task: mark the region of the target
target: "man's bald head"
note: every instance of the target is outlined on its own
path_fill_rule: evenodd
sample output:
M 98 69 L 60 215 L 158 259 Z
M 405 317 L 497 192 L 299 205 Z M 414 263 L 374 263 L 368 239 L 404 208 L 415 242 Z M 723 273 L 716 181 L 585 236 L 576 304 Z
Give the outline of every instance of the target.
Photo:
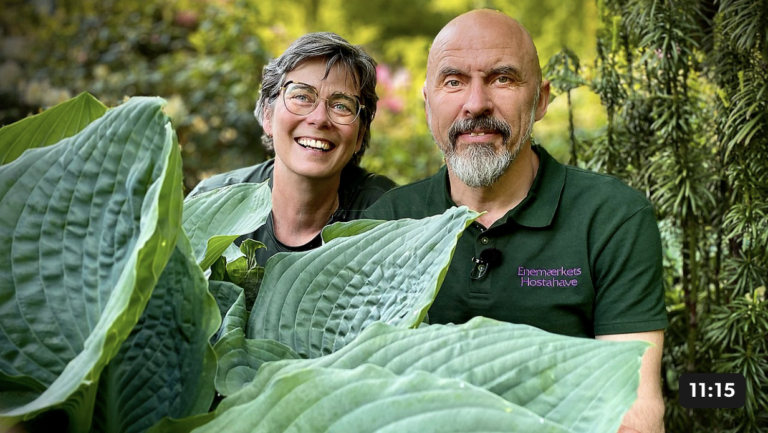
M 520 23 L 503 13 L 490 10 L 476 10 L 459 16 L 446 25 L 436 37 L 430 50 L 425 85 L 423 91 L 427 121 L 434 138 L 444 155 L 450 176 L 456 181 L 471 188 L 490 187 L 506 175 L 522 149 L 529 162 L 533 157 L 530 148 L 530 138 L 533 124 L 544 116 L 548 105 L 549 83 L 542 80 L 538 57 L 531 36 Z
M 436 36 L 430 48 L 427 67 L 427 76 L 428 80 L 438 58 L 455 49 L 469 49 L 480 50 L 503 47 L 512 47 L 521 54 L 527 64 L 532 68 L 531 72 L 535 75 L 537 82 L 541 83 L 542 78 L 537 51 L 530 33 L 518 21 L 502 12 L 486 9 L 480 9 L 465 13 L 451 20 Z

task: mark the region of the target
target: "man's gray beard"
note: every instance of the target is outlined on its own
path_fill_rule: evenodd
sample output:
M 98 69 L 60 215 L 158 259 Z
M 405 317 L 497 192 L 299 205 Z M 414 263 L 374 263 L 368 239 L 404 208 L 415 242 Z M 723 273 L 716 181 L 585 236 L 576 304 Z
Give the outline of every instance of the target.
M 516 146 L 513 152 L 509 150 L 505 143 L 499 154 L 496 153 L 494 145 L 489 143 L 480 143 L 467 146 L 462 153 L 457 153 L 453 147 L 449 147 L 445 154 L 446 162 L 454 174 L 467 186 L 475 188 L 492 186 L 503 175 L 519 153 L 520 145 Z
M 501 153 L 496 155 L 494 145 L 490 143 L 480 143 L 468 146 L 462 154 L 456 153 L 456 141 L 449 139 L 448 146 L 441 146 L 433 131 L 432 123 L 431 108 L 428 100 L 426 100 L 426 117 L 429 128 L 435 142 L 438 146 L 443 151 L 446 163 L 457 177 L 467 186 L 475 188 L 491 186 L 500 179 L 518 155 L 523 143 L 527 142 L 531 138 L 538 103 L 541 91 L 537 88 L 532 107 L 530 119 L 525 133 L 511 152 L 508 146 L 508 139 L 503 139 Z M 508 122 L 502 121 L 508 126 Z

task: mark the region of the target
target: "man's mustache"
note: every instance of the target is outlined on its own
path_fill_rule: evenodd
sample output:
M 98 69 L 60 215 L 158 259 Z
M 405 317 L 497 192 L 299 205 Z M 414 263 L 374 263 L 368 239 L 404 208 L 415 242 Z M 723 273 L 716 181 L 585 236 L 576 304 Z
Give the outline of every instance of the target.
M 506 121 L 485 115 L 472 118 L 459 119 L 453 123 L 449 130 L 449 141 L 452 147 L 455 147 L 456 140 L 460 134 L 468 133 L 474 130 L 496 131 L 502 135 L 503 141 L 506 145 L 512 134 L 512 130 L 510 125 Z

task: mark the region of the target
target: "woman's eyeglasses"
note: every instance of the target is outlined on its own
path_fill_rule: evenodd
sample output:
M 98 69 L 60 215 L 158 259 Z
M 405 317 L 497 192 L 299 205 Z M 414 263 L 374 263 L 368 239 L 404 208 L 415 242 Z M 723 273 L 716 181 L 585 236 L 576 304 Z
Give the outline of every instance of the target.
M 281 88 L 284 103 L 289 112 L 301 116 L 305 116 L 311 113 L 317 106 L 321 99 L 326 101 L 327 112 L 330 120 L 337 124 L 346 125 L 353 123 L 357 118 L 361 110 L 364 106 L 360 104 L 358 97 L 339 92 L 334 93 L 328 98 L 321 98 L 316 88 L 310 85 L 298 82 L 288 81 Z

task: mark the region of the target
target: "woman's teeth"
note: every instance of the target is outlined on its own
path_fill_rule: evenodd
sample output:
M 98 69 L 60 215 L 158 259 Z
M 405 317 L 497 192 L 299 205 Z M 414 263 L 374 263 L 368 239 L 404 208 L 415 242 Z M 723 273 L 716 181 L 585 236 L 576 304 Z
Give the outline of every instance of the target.
M 298 143 L 304 147 L 322 150 L 329 150 L 332 148 L 328 142 L 312 139 L 302 138 L 298 140 Z

